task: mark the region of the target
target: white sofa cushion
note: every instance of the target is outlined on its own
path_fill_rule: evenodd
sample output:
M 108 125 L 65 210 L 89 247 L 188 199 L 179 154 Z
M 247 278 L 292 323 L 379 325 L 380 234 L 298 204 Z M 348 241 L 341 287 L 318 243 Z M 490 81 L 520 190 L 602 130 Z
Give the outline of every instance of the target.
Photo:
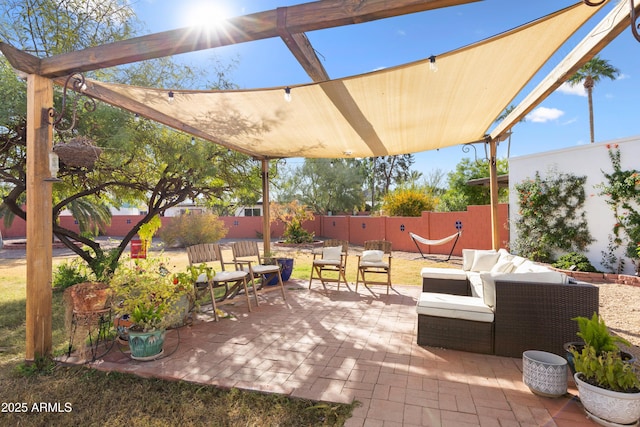
M 477 272 L 486 271 L 490 271 L 499 259 L 500 255 L 498 252 L 491 250 L 475 250 L 474 260 L 470 270 Z
M 443 268 L 425 267 L 421 269 L 421 276 L 424 278 L 440 279 L 457 280 L 467 280 L 467 275 L 464 270 L 451 268 Z
M 490 272 L 501 273 L 509 273 L 515 270 L 516 266 L 512 263 L 515 256 L 510 254 L 507 252 L 503 252 L 502 248 L 500 251 L 500 257 L 499 258 L 495 265 L 491 268 Z
M 467 276 L 469 280 L 471 292 L 471 295 L 478 298 L 483 298 L 483 284 L 481 276 L 481 273 L 477 272 L 467 272 Z
M 452 318 L 483 322 L 493 322 L 494 318 L 494 314 L 492 310 L 484 304 L 482 299 L 474 297 L 424 292 L 420 294 L 416 310 L 418 314 L 440 317 Z
M 476 249 L 462 249 L 462 253 L 463 261 L 462 269 L 466 271 L 470 271 L 473 264 Z
M 482 280 L 483 288 L 483 299 L 485 304 L 493 309 L 496 309 L 496 295 L 495 280 L 526 283 L 531 282 L 555 284 L 568 284 L 567 274 L 555 271 L 549 270 L 547 271 L 539 272 L 517 273 L 481 273 L 480 276 Z

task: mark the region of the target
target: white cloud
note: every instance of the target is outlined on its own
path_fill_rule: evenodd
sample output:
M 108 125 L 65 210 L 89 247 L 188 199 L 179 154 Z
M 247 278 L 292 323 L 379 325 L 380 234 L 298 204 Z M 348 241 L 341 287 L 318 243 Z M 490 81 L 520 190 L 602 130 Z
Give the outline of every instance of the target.
M 564 82 L 557 90 L 562 93 L 570 95 L 575 95 L 587 97 L 587 93 L 582 83 L 579 83 L 575 85 L 571 85 L 566 82 Z
M 555 120 L 564 115 L 564 112 L 558 109 L 554 108 L 539 107 L 535 109 L 525 117 L 527 122 L 542 123 Z
M 406 32 L 403 30 L 398 30 L 397 33 L 398 36 L 406 36 Z

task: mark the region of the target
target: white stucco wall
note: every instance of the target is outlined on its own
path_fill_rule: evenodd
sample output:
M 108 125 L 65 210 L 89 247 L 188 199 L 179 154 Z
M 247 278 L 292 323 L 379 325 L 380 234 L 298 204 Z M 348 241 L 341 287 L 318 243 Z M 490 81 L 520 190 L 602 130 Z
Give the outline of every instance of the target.
M 640 169 L 640 136 L 598 143 L 585 145 L 530 155 L 510 158 L 509 165 L 510 241 L 515 242 L 517 238 L 517 231 L 515 224 L 519 209 L 515 185 L 526 179 L 535 177 L 535 173 L 539 172 L 541 177 L 545 177 L 552 169 L 564 173 L 569 173 L 579 176 L 588 176 L 585 184 L 586 200 L 584 207 L 586 212 L 590 231 L 594 240 L 585 253 L 593 265 L 599 270 L 605 270 L 602 264 L 602 252 L 607 250 L 608 237 L 612 232 L 615 221 L 612 210 L 606 203 L 604 197 L 599 196 L 600 191 L 596 186 L 603 183 L 605 179 L 603 171 L 610 174 L 613 170 L 608 154 L 607 145 L 618 144 L 621 155 L 621 166 L 623 170 L 630 169 Z M 635 270 L 633 264 L 627 259 L 624 273 L 633 274 Z M 623 253 L 620 249 L 618 256 Z

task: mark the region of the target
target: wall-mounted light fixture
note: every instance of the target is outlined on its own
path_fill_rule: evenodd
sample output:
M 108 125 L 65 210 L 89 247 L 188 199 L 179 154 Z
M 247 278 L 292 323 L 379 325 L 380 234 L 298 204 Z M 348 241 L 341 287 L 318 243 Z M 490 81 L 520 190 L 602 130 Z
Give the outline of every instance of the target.
M 291 96 L 291 89 L 290 87 L 286 87 L 284 90 L 284 98 L 286 102 L 291 102 L 292 97 Z
M 62 182 L 57 176 L 59 169 L 59 156 L 55 152 L 51 151 L 49 154 L 49 167 L 50 177 L 44 179 L 44 181 L 53 182 Z
M 429 60 L 429 67 L 431 71 L 436 72 L 438 71 L 438 66 L 436 62 L 436 57 L 437 56 L 433 55 L 428 58 Z

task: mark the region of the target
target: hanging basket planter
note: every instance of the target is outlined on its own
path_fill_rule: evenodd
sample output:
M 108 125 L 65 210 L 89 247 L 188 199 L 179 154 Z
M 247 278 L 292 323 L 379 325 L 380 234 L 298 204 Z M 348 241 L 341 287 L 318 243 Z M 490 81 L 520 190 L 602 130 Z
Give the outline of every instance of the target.
M 59 143 L 53 146 L 53 152 L 57 154 L 62 162 L 67 166 L 78 167 L 92 168 L 101 154 L 102 150 L 93 143 L 89 138 L 82 136 L 71 138 L 67 143 Z

